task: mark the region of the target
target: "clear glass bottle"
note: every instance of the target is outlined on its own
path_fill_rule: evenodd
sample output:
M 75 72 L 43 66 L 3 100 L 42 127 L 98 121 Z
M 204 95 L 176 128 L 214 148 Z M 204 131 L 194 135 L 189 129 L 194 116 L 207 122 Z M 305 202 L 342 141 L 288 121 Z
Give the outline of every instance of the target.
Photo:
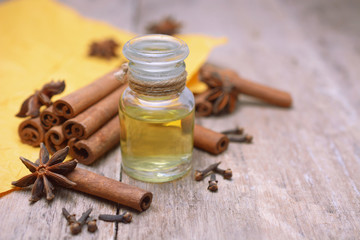
M 124 91 L 119 104 L 119 112 L 121 131 L 121 142 L 122 164 L 123 168 L 128 175 L 136 179 L 149 182 L 165 182 L 179 178 L 187 173 L 191 167 L 193 144 L 194 114 L 194 97 L 191 91 L 186 87 L 178 92 L 165 93 L 160 96 L 154 96 L 150 94 L 137 91 L 133 86 L 132 90 L 129 79 L 129 87 Z M 184 75 L 185 67 L 184 59 L 189 55 L 189 50 L 186 44 L 182 40 L 166 35 L 144 35 L 128 41 L 123 48 L 123 53 L 129 61 L 128 75 L 145 82 L 158 81 L 166 81 Z

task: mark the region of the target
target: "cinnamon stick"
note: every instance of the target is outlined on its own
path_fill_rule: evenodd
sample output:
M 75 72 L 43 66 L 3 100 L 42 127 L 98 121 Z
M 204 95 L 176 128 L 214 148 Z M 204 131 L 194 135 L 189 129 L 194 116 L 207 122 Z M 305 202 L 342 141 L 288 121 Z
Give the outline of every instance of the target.
M 229 80 L 235 87 L 239 92 L 262 100 L 268 103 L 282 107 L 287 107 L 285 108 L 291 107 L 292 103 L 292 99 L 291 95 L 287 92 L 283 91 L 273 88 L 257 83 L 248 80 L 241 77 L 234 71 L 230 69 L 223 68 L 207 63 L 202 66 L 201 71 L 202 75 L 208 76 L 215 72 L 219 74 Z
M 77 159 L 80 163 L 88 165 L 92 163 L 114 147 L 119 145 L 120 139 L 120 131 L 119 120 L 117 116 L 115 116 L 106 124 L 87 139 L 83 140 L 78 140 L 74 138 L 69 140 L 68 144 L 70 148 L 70 154 L 72 157 Z
M 44 139 L 45 131 L 41 125 L 40 117 L 35 117 L 37 118 L 30 118 L 24 121 L 19 125 L 18 132 L 20 138 L 23 143 L 36 147 L 40 146 L 40 144 Z
M 213 154 L 217 155 L 223 152 L 227 149 L 229 142 L 229 140 L 227 136 L 223 134 L 219 133 L 203 127 L 199 125 L 195 124 L 194 131 L 194 146 L 201 149 Z
M 64 135 L 62 130 L 62 126 L 61 125 L 59 126 L 55 126 L 53 127 L 45 134 L 44 141 L 46 147 L 51 154 L 53 154 L 57 151 L 67 146 L 67 140 Z
M 195 95 L 195 106 L 196 116 L 200 117 L 207 116 L 211 115 L 213 108 L 213 106 L 211 102 L 207 100 L 208 95 L 209 97 L 210 90 L 208 90 L 204 92 L 197 95 Z
M 50 106 L 40 113 L 40 117 L 41 123 L 42 125 L 45 130 L 49 130 L 52 126 L 56 126 L 61 124 L 63 123 L 65 119 L 55 114 L 53 110 L 53 105 Z
M 75 182 L 76 184 L 73 189 L 86 193 L 100 197 L 135 209 L 141 212 L 146 210 L 150 207 L 152 200 L 152 193 L 134 186 L 129 185 L 86 170 L 78 167 L 68 174 L 67 173 L 67 178 L 71 181 Z
M 127 83 L 113 92 L 108 96 L 104 98 L 75 117 L 75 118 L 67 120 L 63 125 L 63 132 L 66 138 L 71 139 L 69 138 L 85 139 L 87 138 L 115 116 L 118 111 L 118 103 L 121 95 L 124 90 L 127 86 Z
M 65 117 L 67 119 L 74 117 L 86 109 L 94 104 L 119 87 L 122 83 L 115 78 L 114 73 L 119 70 L 117 69 L 105 75 L 96 80 L 90 84 L 58 100 L 54 104 L 54 111 L 57 115 Z

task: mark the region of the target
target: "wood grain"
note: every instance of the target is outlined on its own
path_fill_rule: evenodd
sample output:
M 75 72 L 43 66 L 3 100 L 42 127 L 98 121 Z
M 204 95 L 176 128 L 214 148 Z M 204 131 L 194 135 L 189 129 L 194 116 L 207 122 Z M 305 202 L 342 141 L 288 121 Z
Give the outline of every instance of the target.
M 217 36 L 227 36 L 230 43 L 215 50 L 210 57 L 210 61 L 236 69 L 240 75 L 260 83 L 290 91 L 294 99 L 294 108 L 289 110 L 268 106 L 249 98 L 241 97 L 241 104 L 234 114 L 228 116 L 197 119 L 198 123 L 215 130 L 223 130 L 237 126 L 245 127 L 246 131 L 254 136 L 254 143 L 249 145 L 230 144 L 226 152 L 216 157 L 194 149 L 194 169 L 200 169 L 216 161 L 222 161 L 221 167 L 233 169 L 233 180 L 229 181 L 219 177 L 219 192 L 213 193 L 207 191 L 207 179 L 201 182 L 193 182 L 193 172 L 177 181 L 163 184 L 152 184 L 135 181 L 120 171 L 119 147 L 88 169 L 139 187 L 154 193 L 152 206 L 145 213 L 135 213 L 132 224 L 112 224 L 99 221 L 99 232 L 92 236 L 84 229 L 84 233 L 76 238 L 95 239 L 356 239 L 360 238 L 360 121 L 360 83 L 360 27 L 360 2 L 355 0 L 316 0 L 294 1 L 290 0 L 224 1 L 191 0 L 181 1 L 106 1 L 65 1 L 84 15 L 107 21 L 118 27 L 143 34 L 146 25 L 170 14 L 183 23 L 183 33 L 201 33 Z M 58 197 L 50 204 L 42 200 L 30 207 L 27 201 L 29 192 L 15 192 L 0 199 L 0 209 L 2 216 L 0 223 L 1 239 L 67 239 L 71 236 L 61 213 L 61 207 L 65 206 L 79 215 L 90 205 L 94 208 L 94 214 L 123 212 L 126 208 L 83 194 L 66 190 L 57 190 Z

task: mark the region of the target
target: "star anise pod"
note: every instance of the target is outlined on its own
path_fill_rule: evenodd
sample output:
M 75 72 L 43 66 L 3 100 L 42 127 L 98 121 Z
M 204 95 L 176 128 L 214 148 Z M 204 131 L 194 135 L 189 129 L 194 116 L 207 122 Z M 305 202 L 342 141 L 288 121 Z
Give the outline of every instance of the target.
M 28 201 L 34 202 L 38 201 L 42 196 L 45 192 L 47 200 L 52 200 L 54 197 L 53 189 L 54 191 L 54 184 L 56 184 L 65 187 L 72 187 L 77 184 L 68 179 L 64 176 L 74 170 L 77 164 L 77 160 L 72 160 L 65 162 L 63 162 L 68 154 L 69 150 L 68 146 L 60 150 L 53 154 L 51 158 L 49 158 L 49 153 L 44 144 L 42 142 L 40 145 L 39 163 L 34 163 L 25 158 L 21 157 L 19 158 L 25 166 L 30 170 L 31 174 L 27 175 L 20 179 L 16 181 L 12 182 L 12 185 L 19 187 L 26 187 L 33 184 L 32 191 L 32 195 Z
M 106 39 L 106 40 L 95 42 L 93 42 L 90 46 L 89 56 L 95 56 L 97 57 L 109 59 L 113 57 L 117 57 L 116 50 L 119 46 L 119 44 L 112 39 Z
M 213 114 L 217 115 L 226 112 L 231 113 L 235 110 L 237 103 L 238 96 L 238 92 L 235 88 L 226 77 L 221 76 L 218 72 L 200 72 L 201 80 L 207 84 L 211 90 L 208 95 L 206 99 L 207 100 L 213 103 Z
M 43 105 L 49 106 L 52 104 L 51 99 L 51 97 L 64 91 L 65 87 L 65 83 L 64 81 L 60 81 L 56 82 L 52 81 L 51 82 L 44 85 L 40 91 L 36 90 L 34 94 L 28 97 L 23 103 L 20 110 L 16 115 L 18 117 L 25 117 L 29 116 L 33 118 L 38 117 L 40 113 L 40 107 Z
M 160 34 L 173 35 L 179 32 L 180 29 L 182 25 L 180 22 L 178 22 L 171 17 L 169 16 L 159 21 L 160 22 L 150 24 L 147 28 L 148 33 Z

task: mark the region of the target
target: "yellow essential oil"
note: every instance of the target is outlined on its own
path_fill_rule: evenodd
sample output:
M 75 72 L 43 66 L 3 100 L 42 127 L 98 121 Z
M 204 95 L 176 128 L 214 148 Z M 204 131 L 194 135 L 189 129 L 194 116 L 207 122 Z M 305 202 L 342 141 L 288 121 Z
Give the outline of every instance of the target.
M 186 81 L 185 60 L 189 52 L 187 45 L 182 40 L 166 35 L 145 35 L 130 40 L 124 45 L 123 53 L 129 60 L 127 75 L 129 86 L 122 95 L 119 103 L 120 131 L 120 138 L 123 170 L 130 176 L 143 181 L 154 182 L 162 182 L 169 181 L 179 178 L 187 173 L 191 167 L 193 144 L 194 114 L 194 97 L 190 90 L 185 86 Z
M 123 168 L 128 175 L 140 180 L 154 182 L 160 182 L 169 181 L 180 177 L 190 170 L 193 147 L 194 110 L 189 113 L 180 110 L 168 111 L 164 110 L 157 114 L 155 118 L 141 110 L 137 109 L 133 111 L 120 111 L 121 137 L 121 145 Z

